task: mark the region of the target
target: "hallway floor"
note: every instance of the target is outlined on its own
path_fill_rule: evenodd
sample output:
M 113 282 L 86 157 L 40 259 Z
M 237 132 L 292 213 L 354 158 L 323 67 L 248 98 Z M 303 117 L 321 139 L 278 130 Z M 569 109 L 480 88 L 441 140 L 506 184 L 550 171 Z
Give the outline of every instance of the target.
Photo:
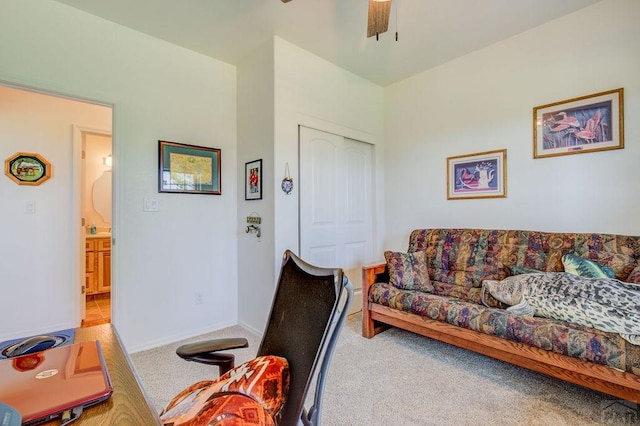
M 86 296 L 86 313 L 85 318 L 82 322 L 82 327 L 87 327 L 111 322 L 110 321 L 111 306 L 110 293 L 102 293 L 104 294 L 90 295 Z

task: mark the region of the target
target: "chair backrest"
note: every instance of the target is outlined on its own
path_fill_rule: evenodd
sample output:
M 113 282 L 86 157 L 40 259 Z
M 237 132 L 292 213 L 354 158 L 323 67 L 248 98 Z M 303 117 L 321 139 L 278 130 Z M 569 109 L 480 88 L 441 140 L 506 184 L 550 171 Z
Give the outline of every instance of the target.
M 321 268 L 310 265 L 288 250 L 284 254 L 281 270 L 270 314 L 258 355 L 277 355 L 287 359 L 290 370 L 290 386 L 287 398 L 279 424 L 287 426 L 298 424 L 300 420 L 307 424 L 318 423 L 324 380 L 332 352 L 352 298 L 353 291 L 351 284 L 340 268 Z M 317 372 L 316 389 L 313 405 L 308 414 L 304 409 L 305 399 L 311 383 Z

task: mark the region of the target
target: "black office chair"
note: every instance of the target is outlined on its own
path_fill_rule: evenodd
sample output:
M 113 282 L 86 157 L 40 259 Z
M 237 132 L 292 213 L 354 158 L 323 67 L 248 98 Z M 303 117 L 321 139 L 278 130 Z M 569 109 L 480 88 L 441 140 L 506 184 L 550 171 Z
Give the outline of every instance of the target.
M 244 412 L 251 405 L 254 413 L 264 408 L 256 408 L 256 401 L 272 397 L 279 392 L 284 394 L 284 403 L 280 406 L 270 406 L 266 415 L 272 417 L 274 424 L 285 425 L 320 425 L 321 402 L 330 359 L 353 296 L 352 286 L 342 269 L 321 268 L 310 265 L 288 250 L 284 254 L 280 275 L 268 321 L 256 359 L 233 369 L 234 355 L 217 351 L 249 346 L 246 339 L 220 339 L 184 345 L 177 349 L 177 354 L 186 360 L 219 366 L 221 377 L 217 380 L 193 385 L 178 395 L 160 415 L 167 425 L 175 422 L 166 420 L 171 411 L 183 415 L 194 398 L 206 394 L 208 407 L 199 407 L 196 416 L 201 421 L 207 410 L 218 419 L 232 418 L 235 414 L 228 412 L 234 405 L 229 402 L 229 398 L 241 398 Z M 266 364 L 284 363 L 268 373 L 262 384 L 238 384 L 253 374 L 252 378 L 258 376 L 258 371 L 266 370 Z M 314 396 L 311 407 L 305 409 L 305 401 L 310 386 L 315 377 L 316 382 Z M 247 387 L 259 389 L 266 395 L 255 395 L 245 392 Z M 215 401 L 218 397 L 227 399 L 223 402 Z

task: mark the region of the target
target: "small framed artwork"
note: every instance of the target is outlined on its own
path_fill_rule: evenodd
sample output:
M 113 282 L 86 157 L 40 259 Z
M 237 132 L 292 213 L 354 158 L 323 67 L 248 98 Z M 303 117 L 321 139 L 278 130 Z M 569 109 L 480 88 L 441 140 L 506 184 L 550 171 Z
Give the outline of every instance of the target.
M 447 199 L 490 198 L 506 198 L 506 149 L 464 155 L 447 157 Z
M 39 154 L 34 153 L 18 152 L 5 160 L 5 175 L 19 185 L 26 185 L 37 186 L 48 180 L 52 175 L 52 165 L 43 157 Z
M 257 160 L 245 163 L 245 200 L 258 200 L 262 199 L 262 159 Z
M 623 88 L 613 90 L 544 105 L 533 108 L 534 158 L 538 158 L 624 148 L 623 125 Z
M 159 140 L 159 192 L 178 193 L 210 194 L 221 195 L 221 149 L 191 145 Z

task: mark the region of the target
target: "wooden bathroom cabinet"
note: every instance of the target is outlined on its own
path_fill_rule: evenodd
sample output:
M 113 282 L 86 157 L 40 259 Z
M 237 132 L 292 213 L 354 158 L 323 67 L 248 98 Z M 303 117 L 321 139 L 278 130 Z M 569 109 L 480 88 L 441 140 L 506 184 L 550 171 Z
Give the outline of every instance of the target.
M 87 295 L 90 295 L 109 292 L 111 283 L 111 237 L 103 238 L 86 238 L 86 266 L 85 264 L 86 279 L 85 290 Z

